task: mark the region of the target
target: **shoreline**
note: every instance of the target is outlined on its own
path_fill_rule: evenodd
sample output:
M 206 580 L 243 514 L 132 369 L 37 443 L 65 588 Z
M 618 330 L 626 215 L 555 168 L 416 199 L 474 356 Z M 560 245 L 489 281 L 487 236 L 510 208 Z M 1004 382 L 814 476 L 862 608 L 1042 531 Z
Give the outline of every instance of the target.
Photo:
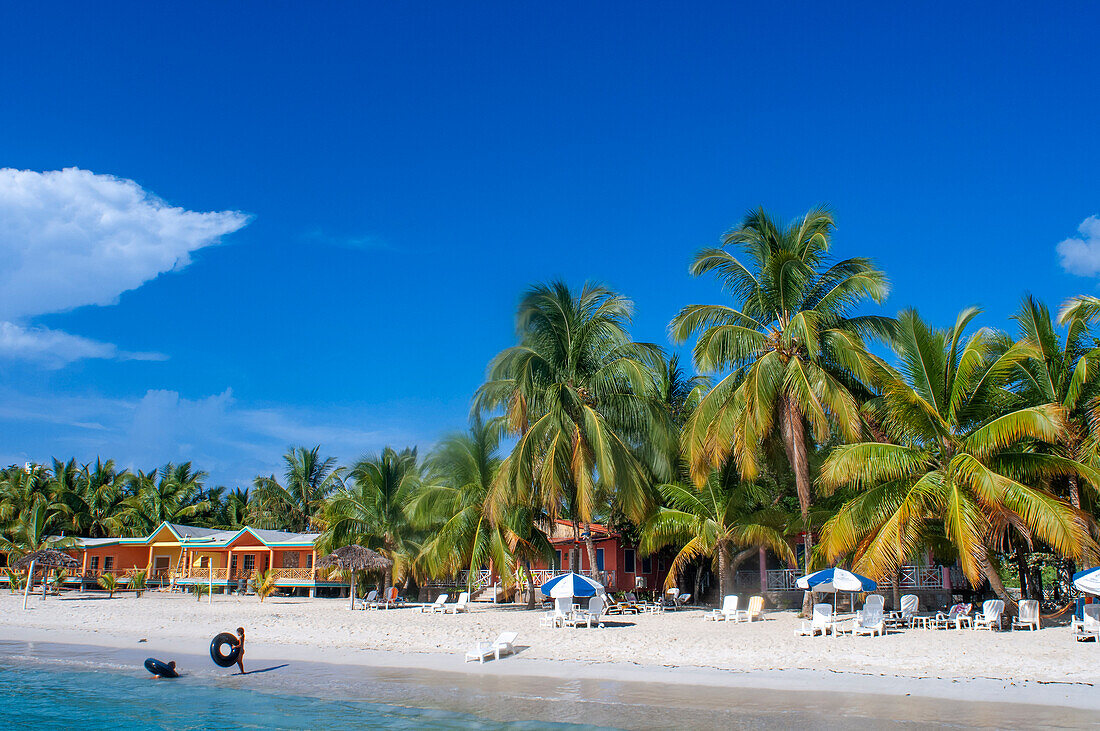
M 1012 680 L 992 677 L 965 677 L 919 676 L 811 668 L 731 669 L 615 662 L 583 662 L 525 658 L 522 641 L 515 656 L 485 663 L 467 662 L 458 654 L 352 648 L 313 648 L 291 645 L 272 647 L 250 642 L 245 656 L 249 672 L 257 665 L 274 666 L 297 664 L 326 666 L 335 676 L 348 669 L 442 676 L 469 681 L 483 680 L 601 682 L 685 689 L 689 698 L 705 690 L 768 691 L 875 696 L 1027 706 L 1040 706 L 1100 711 L 1100 697 L 1093 682 Z M 181 652 L 178 641 L 162 639 L 138 643 L 114 633 L 27 629 L 13 633 L 11 627 L 1 627 L 0 643 L 61 648 L 97 649 L 113 657 L 133 656 L 135 668 L 142 664 L 137 655 L 187 659 L 190 667 L 214 666 L 203 653 Z M 352 694 L 332 694 L 333 700 L 371 700 Z M 277 690 L 294 694 L 294 683 L 280 682 Z M 226 676 L 215 669 L 203 677 Z

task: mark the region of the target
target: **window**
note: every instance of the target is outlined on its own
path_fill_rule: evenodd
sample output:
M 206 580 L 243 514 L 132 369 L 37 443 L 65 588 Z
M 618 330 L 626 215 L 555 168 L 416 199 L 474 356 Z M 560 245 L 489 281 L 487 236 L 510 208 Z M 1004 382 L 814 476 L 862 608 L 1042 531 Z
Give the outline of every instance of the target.
M 309 554 L 307 554 L 307 563 L 306 568 L 311 569 L 313 568 L 313 554 L 312 552 Z
M 560 571 L 562 566 L 562 550 L 556 550 L 555 555 L 554 564 L 552 568 L 556 571 Z
M 642 559 L 642 573 L 648 574 L 652 572 L 652 559 L 648 557 Z
M 210 568 L 210 556 L 202 556 L 199 560 L 199 568 L 206 569 Z
M 255 568 L 255 562 L 256 556 L 253 554 L 246 554 L 244 557 L 244 572 L 249 574 L 253 572 Z
M 93 572 L 98 570 L 99 566 L 99 557 L 97 556 L 90 557 L 89 568 Z
M 624 552 L 624 573 L 635 573 L 636 569 L 636 562 L 635 551 L 632 549 L 626 549 Z
M 604 549 L 598 547 L 595 552 L 596 554 L 596 567 L 598 571 L 604 571 Z
M 114 566 L 114 556 L 108 556 L 104 558 L 104 571 L 111 571 Z
M 232 554 L 231 557 L 230 572 L 232 576 L 236 577 L 238 568 L 238 557 L 236 554 Z

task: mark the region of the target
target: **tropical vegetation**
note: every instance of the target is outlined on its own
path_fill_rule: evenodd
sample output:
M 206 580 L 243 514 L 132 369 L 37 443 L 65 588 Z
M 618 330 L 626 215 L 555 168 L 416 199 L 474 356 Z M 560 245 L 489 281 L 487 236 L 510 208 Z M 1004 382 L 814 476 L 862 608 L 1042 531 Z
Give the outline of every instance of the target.
M 524 291 L 515 312 L 515 342 L 489 360 L 484 382 L 473 395 L 468 430 L 445 436 L 424 455 L 414 446 L 392 445 L 343 463 L 317 445 L 289 447 L 280 474 L 259 475 L 247 485 L 221 486 L 189 461 L 141 469 L 100 458 L 0 468 L 0 553 L 10 558 L 82 537 L 145 535 L 164 521 L 226 529 L 252 526 L 318 534 L 321 550 L 359 543 L 394 560 L 382 584 L 420 585 L 431 579 L 495 570 L 508 591 L 533 584 L 532 565 L 552 560 L 551 529 L 560 520 L 595 567 L 594 524 L 610 525 L 647 556 L 662 554 L 672 566 L 668 584 L 715 578 L 719 596 L 728 591 L 738 565 L 764 550 L 775 564 L 810 569 L 838 564 L 887 581 L 919 556 L 959 565 L 968 583 L 1010 599 L 1010 587 L 1035 598 L 1045 592 L 1043 566 L 1058 566 L 1063 584 L 1071 569 L 1100 561 L 1097 490 L 1100 486 L 1100 298 L 1072 297 L 1055 310 L 1027 294 L 1006 328 L 979 327 L 980 311 L 964 309 L 952 323 L 936 325 L 911 308 L 894 317 L 880 309 L 890 291 L 886 275 L 867 257 L 834 258 L 835 223 L 830 211 L 816 207 L 787 225 L 758 208 L 689 262 L 691 275 L 715 279 L 727 302 L 684 306 L 670 321 L 667 346 L 634 339 L 634 302 L 602 284 L 539 283 Z M 690 346 L 690 369 L 680 363 L 680 346 Z M 267 581 L 258 575 L 257 592 L 266 597 Z

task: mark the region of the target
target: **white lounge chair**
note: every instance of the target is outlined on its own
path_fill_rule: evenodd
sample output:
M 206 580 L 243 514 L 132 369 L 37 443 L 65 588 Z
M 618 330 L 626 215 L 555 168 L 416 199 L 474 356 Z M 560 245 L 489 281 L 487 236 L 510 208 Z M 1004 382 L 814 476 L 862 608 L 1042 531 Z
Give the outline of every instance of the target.
M 812 620 L 808 623 L 804 620 L 798 633 L 804 636 L 827 635 L 832 625 L 833 605 L 825 603 L 820 603 L 813 606 Z
M 958 603 L 950 607 L 949 611 L 945 616 L 942 612 L 938 612 L 935 617 L 927 623 L 934 629 L 947 629 L 953 626 L 956 629 L 961 629 L 964 625 L 972 627 L 972 618 L 968 615 L 973 605 L 966 603 Z
M 559 597 L 554 600 L 554 610 L 544 613 L 540 620 L 540 626 L 547 627 L 560 627 L 564 625 L 572 610 L 572 597 Z
M 469 594 L 468 592 L 461 592 L 455 603 L 444 605 L 443 609 L 444 613 L 453 613 L 468 612 Z
M 594 621 L 598 627 L 604 626 L 600 621 L 604 608 L 604 596 L 601 594 L 597 594 L 589 600 L 588 609 L 573 611 L 565 621 L 565 623 L 575 627 L 583 623 L 590 628 Z
M 422 613 L 433 613 L 444 610 L 444 606 L 449 596 L 447 593 L 441 593 L 433 603 L 424 605 L 420 607 Z
M 723 602 L 721 608 L 713 610 L 704 614 L 704 619 L 718 621 L 736 621 L 737 607 L 739 600 L 738 595 L 728 595 L 723 598 Z
M 900 627 L 898 626 L 911 627 L 914 621 L 914 617 L 919 610 L 919 598 L 917 595 L 909 594 L 901 596 L 900 603 L 900 610 L 892 612 L 887 615 L 887 621 L 891 626 Z
M 1001 628 L 1001 618 L 1005 603 L 1001 600 L 988 600 L 983 603 L 982 615 L 975 617 L 973 629 L 987 629 L 992 630 L 995 623 L 999 631 Z
M 733 618 L 735 622 L 751 622 L 761 617 L 763 612 L 763 598 L 760 596 L 754 596 L 750 598 L 747 609 L 742 610 L 738 610 Z
M 663 598 L 663 603 L 671 608 L 676 609 L 679 607 L 678 596 L 679 598 L 679 589 L 674 587 L 674 588 L 667 589 Z
M 498 661 L 502 655 L 514 653 L 514 643 L 518 636 L 517 632 L 503 632 L 493 642 L 481 642 L 465 654 L 465 662 L 476 659 L 479 663 L 483 663 L 487 657 L 493 656 Z
M 1075 636 L 1078 641 L 1086 640 L 1092 638 L 1100 645 L 1100 604 L 1095 603 L 1086 605 L 1082 608 L 1083 614 L 1082 624 L 1075 629 Z
M 863 610 L 857 613 L 856 621 L 852 629 L 852 635 L 874 634 L 885 635 L 886 631 L 882 597 L 878 597 L 879 601 L 869 601 L 873 598 L 869 596 Z
M 355 605 L 357 609 L 363 610 L 373 608 L 372 606 L 377 598 L 377 590 L 372 589 L 366 596 L 365 598 L 357 600 Z
M 1013 630 L 1026 628 L 1030 630 L 1036 630 L 1040 629 L 1040 608 L 1038 600 L 1021 600 L 1018 605 L 1018 615 L 1016 619 L 1012 621 L 1010 629 Z

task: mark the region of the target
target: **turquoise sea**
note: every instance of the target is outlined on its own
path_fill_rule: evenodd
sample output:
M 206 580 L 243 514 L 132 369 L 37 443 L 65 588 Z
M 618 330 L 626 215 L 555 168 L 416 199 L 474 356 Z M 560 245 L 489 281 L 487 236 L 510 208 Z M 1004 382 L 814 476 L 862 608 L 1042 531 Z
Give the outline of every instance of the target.
M 586 726 L 540 722 L 497 722 L 462 713 L 355 701 L 339 701 L 220 687 L 181 679 L 173 681 L 152 681 L 150 676 L 107 671 L 76 671 L 0 660 L 0 726 L 9 728 L 64 729 L 83 726 L 98 729 L 421 729 L 580 729 Z
M 547 678 L 505 674 L 491 675 L 254 659 L 245 677 L 217 668 L 204 656 L 158 652 L 147 646 L 126 649 L 37 642 L 0 641 L 0 728 L 81 731 L 88 729 L 497 729 L 709 729 L 724 728 L 771 729 L 1093 728 L 1097 713 L 1071 708 L 854 693 L 785 691 L 729 686 L 703 686 L 594 679 Z M 179 660 L 183 678 L 155 681 L 141 665 L 148 654 Z

